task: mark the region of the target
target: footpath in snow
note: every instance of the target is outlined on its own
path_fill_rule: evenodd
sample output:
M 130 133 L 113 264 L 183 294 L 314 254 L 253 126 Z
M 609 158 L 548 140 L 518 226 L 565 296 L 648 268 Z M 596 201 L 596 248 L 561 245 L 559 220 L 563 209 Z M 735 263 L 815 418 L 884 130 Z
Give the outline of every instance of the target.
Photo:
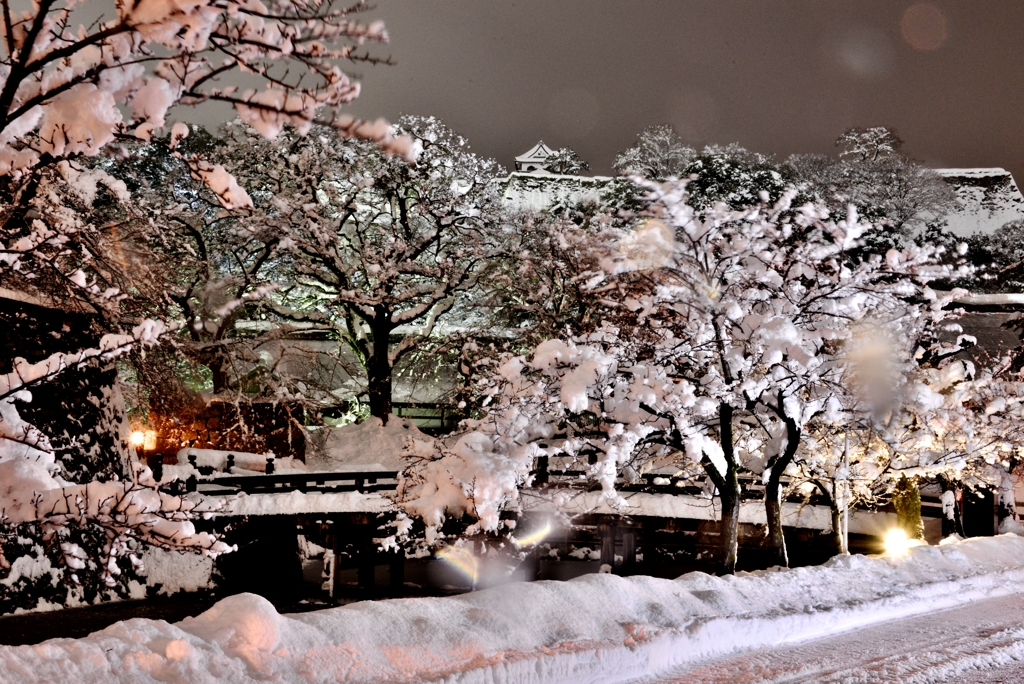
M 705 658 L 746 649 L 796 642 L 882 621 L 950 607 L 981 598 L 1018 593 L 1024 585 L 1024 537 L 1008 535 L 912 548 L 903 558 L 838 557 L 822 566 L 721 578 L 694 572 L 675 580 L 591 574 L 568 582 L 551 581 L 509 585 L 456 597 L 364 602 L 302 615 L 280 616 L 266 600 L 248 593 L 226 598 L 204 613 L 176 624 L 144 619 L 125 620 L 82 639 L 54 639 L 35 646 L 0 647 L 0 682 L 127 682 L 382 682 L 616 682 L 656 675 Z

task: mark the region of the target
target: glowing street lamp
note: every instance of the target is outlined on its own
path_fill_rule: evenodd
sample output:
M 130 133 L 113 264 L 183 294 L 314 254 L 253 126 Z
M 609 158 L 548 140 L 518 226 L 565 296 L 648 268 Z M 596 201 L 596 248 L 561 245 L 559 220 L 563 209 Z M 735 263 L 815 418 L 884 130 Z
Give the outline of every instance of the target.
M 130 442 L 137 450 L 150 451 L 156 449 L 156 432 L 153 430 L 134 430 L 130 436 Z
M 908 537 L 905 531 L 901 528 L 893 528 L 888 531 L 884 538 L 885 555 L 894 556 L 898 557 L 904 555 L 912 547 L 923 545 L 921 540 Z

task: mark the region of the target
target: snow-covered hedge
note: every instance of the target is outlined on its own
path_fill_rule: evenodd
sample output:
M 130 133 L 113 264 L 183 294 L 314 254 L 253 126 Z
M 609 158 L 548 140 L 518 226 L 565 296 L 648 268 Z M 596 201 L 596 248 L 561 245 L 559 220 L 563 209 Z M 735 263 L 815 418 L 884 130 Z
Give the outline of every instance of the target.
M 515 584 L 456 597 L 366 602 L 302 615 L 280 616 L 266 600 L 248 593 L 226 598 L 202 615 L 171 625 L 162 621 L 138 619 L 121 622 L 81 640 L 55 639 L 36 646 L 0 647 L 0 669 L 7 682 L 75 681 L 84 683 L 177 681 L 235 683 L 273 680 L 293 682 L 398 682 L 443 680 L 447 682 L 610 682 L 655 674 L 706 657 L 748 648 L 791 642 L 1015 591 L 1024 576 L 1024 539 L 1009 535 L 912 548 L 904 558 L 836 557 L 824 566 L 722 577 L 693 572 L 676 580 L 598 574 L 570 581 Z

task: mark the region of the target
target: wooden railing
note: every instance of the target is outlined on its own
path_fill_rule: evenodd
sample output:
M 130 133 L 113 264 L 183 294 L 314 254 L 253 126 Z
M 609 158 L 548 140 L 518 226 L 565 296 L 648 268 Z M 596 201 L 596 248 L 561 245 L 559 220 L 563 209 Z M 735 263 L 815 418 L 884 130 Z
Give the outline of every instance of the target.
M 209 495 L 227 495 L 243 492 L 249 494 L 285 493 L 294 491 L 327 493 L 344 492 L 356 492 L 369 493 L 379 491 L 394 491 L 397 487 L 398 471 L 341 471 L 320 472 L 277 474 L 256 474 L 249 476 L 238 476 L 228 475 L 199 480 L 191 478 L 184 483 L 186 491 L 194 491 Z
M 307 473 L 255 474 L 248 476 L 226 475 L 200 479 L 190 478 L 184 482 L 175 482 L 169 489 L 175 493 L 194 492 L 209 495 L 230 495 L 242 492 L 249 494 L 268 494 L 293 492 L 314 493 L 358 492 L 365 493 L 396 491 L 398 483 L 398 471 L 316 471 Z M 623 492 L 641 492 L 666 495 L 702 495 L 703 488 L 686 479 L 647 473 L 633 483 L 618 482 L 617 489 Z M 550 487 L 586 490 L 599 487 L 583 470 L 551 470 L 533 470 L 535 487 Z M 763 488 L 758 477 L 743 477 L 743 499 L 763 499 Z M 925 517 L 941 515 L 941 505 L 935 497 L 923 496 L 922 501 Z M 807 504 L 828 505 L 819 495 L 807 497 L 790 497 L 791 501 L 801 500 Z

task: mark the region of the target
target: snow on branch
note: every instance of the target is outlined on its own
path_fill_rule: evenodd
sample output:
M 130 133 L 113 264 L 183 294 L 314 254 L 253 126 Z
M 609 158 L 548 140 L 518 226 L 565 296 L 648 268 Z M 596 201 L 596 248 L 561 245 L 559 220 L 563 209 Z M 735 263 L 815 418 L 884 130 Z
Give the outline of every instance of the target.
M 156 344 L 167 329 L 162 322 L 147 319 L 135 327 L 131 334 L 109 334 L 102 337 L 98 346 L 72 353 L 55 353 L 33 364 L 19 357 L 10 372 L 0 376 L 0 525 L 9 526 L 36 523 L 51 534 L 59 534 L 71 527 L 95 526 L 104 531 L 107 540 L 103 550 L 103 579 L 110 586 L 120 571 L 114 560 L 129 553 L 128 539 L 132 539 L 166 548 L 198 549 L 212 556 L 226 551 L 230 548 L 209 533 L 197 533 L 190 519 L 194 502 L 158 491 L 149 469 L 136 462 L 133 479 L 104 482 L 70 483 L 59 477 L 60 469 L 47 436 L 19 416 L 15 403 L 32 401 L 31 388 L 53 380 L 68 369 L 81 367 L 91 362 L 111 360 L 129 351 L 135 346 Z M 84 567 L 84 551 L 74 544 L 61 543 L 62 555 L 72 571 Z M 7 563 L 0 554 L 0 567 Z
M 228 103 L 263 136 L 275 138 L 287 124 L 305 133 L 314 122 L 335 123 L 344 134 L 374 140 L 393 153 L 410 155 L 410 141 L 392 136 L 386 121 L 366 122 L 337 114 L 338 108 L 358 97 L 360 87 L 339 68 L 339 61 L 379 61 L 362 51 L 363 46 L 389 40 L 382 22 L 361 23 L 354 17 L 369 8 L 362 1 L 347 7 L 331 0 L 202 1 L 186 3 L 160 0 L 135 0 L 113 3 L 99 20 L 83 27 L 86 10 L 75 1 L 46 0 L 20 13 L 11 0 L 1 0 L 6 24 L 0 31 L 0 176 L 16 177 L 55 160 L 96 155 L 119 135 L 132 135 L 146 141 L 166 125 L 169 109 L 178 104 L 194 105 L 210 101 Z M 199 175 L 218 184 L 226 206 L 245 206 L 244 198 L 221 183 L 217 169 L 204 169 Z M 260 87 L 243 89 L 221 84 L 236 73 L 258 80 Z

